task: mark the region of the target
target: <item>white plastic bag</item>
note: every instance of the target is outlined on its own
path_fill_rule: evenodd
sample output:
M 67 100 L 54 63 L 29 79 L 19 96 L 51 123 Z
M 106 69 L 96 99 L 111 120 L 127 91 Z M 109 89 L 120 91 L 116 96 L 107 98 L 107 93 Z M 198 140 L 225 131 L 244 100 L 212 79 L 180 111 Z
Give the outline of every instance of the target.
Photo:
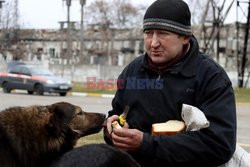
M 210 123 L 209 122 L 205 116 L 203 112 L 196 107 L 190 105 L 184 104 L 182 106 L 182 111 L 181 115 L 186 125 L 186 131 L 197 131 L 201 129 L 209 127 Z

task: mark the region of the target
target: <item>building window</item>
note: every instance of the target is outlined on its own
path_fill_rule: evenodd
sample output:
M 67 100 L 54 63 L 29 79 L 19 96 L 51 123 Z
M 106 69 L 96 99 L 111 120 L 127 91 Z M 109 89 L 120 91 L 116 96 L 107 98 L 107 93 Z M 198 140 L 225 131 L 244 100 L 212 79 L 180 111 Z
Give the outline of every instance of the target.
M 55 48 L 49 48 L 49 55 L 51 58 L 55 58 Z
M 43 48 L 38 48 L 37 51 L 37 53 L 41 55 L 43 52 Z

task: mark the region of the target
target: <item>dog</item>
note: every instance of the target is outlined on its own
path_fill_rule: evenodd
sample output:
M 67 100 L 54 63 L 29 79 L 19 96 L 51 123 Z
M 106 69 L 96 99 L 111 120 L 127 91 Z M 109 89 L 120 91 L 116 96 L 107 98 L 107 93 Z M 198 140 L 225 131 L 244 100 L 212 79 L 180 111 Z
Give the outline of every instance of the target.
M 82 137 L 91 134 L 96 133 L 100 131 L 105 120 L 105 115 L 98 113 L 91 113 L 83 112 L 81 108 L 72 104 L 65 102 L 59 102 L 54 104 L 43 106 L 15 107 L 6 109 L 0 112 L 0 167 L 49 167 L 53 160 L 54 160 L 61 156 L 75 146 L 77 140 Z
M 122 151 L 111 146 L 106 144 L 88 144 L 90 145 L 85 145 L 75 148 L 72 150 L 66 153 L 51 165 L 51 167 L 140 167 L 140 166 L 129 154 L 124 151 Z

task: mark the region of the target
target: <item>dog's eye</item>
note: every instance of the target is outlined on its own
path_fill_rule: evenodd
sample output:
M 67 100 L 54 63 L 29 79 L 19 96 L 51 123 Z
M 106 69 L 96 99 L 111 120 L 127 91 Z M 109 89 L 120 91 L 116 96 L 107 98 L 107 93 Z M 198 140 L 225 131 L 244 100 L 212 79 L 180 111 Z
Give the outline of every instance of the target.
M 80 112 L 75 115 L 83 115 L 83 112 Z

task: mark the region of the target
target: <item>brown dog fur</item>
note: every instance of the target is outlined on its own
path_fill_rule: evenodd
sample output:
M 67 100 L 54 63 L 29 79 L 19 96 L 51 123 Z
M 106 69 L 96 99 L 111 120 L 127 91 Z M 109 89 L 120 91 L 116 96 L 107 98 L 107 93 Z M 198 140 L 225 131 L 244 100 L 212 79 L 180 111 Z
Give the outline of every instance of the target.
M 99 132 L 105 119 L 105 115 L 97 113 L 87 113 L 82 111 L 80 107 L 64 102 L 61 102 L 46 106 L 15 107 L 4 110 L 0 112 L 0 162 L 2 167 L 46 167 L 59 156 L 73 148 L 79 138 L 87 135 Z

